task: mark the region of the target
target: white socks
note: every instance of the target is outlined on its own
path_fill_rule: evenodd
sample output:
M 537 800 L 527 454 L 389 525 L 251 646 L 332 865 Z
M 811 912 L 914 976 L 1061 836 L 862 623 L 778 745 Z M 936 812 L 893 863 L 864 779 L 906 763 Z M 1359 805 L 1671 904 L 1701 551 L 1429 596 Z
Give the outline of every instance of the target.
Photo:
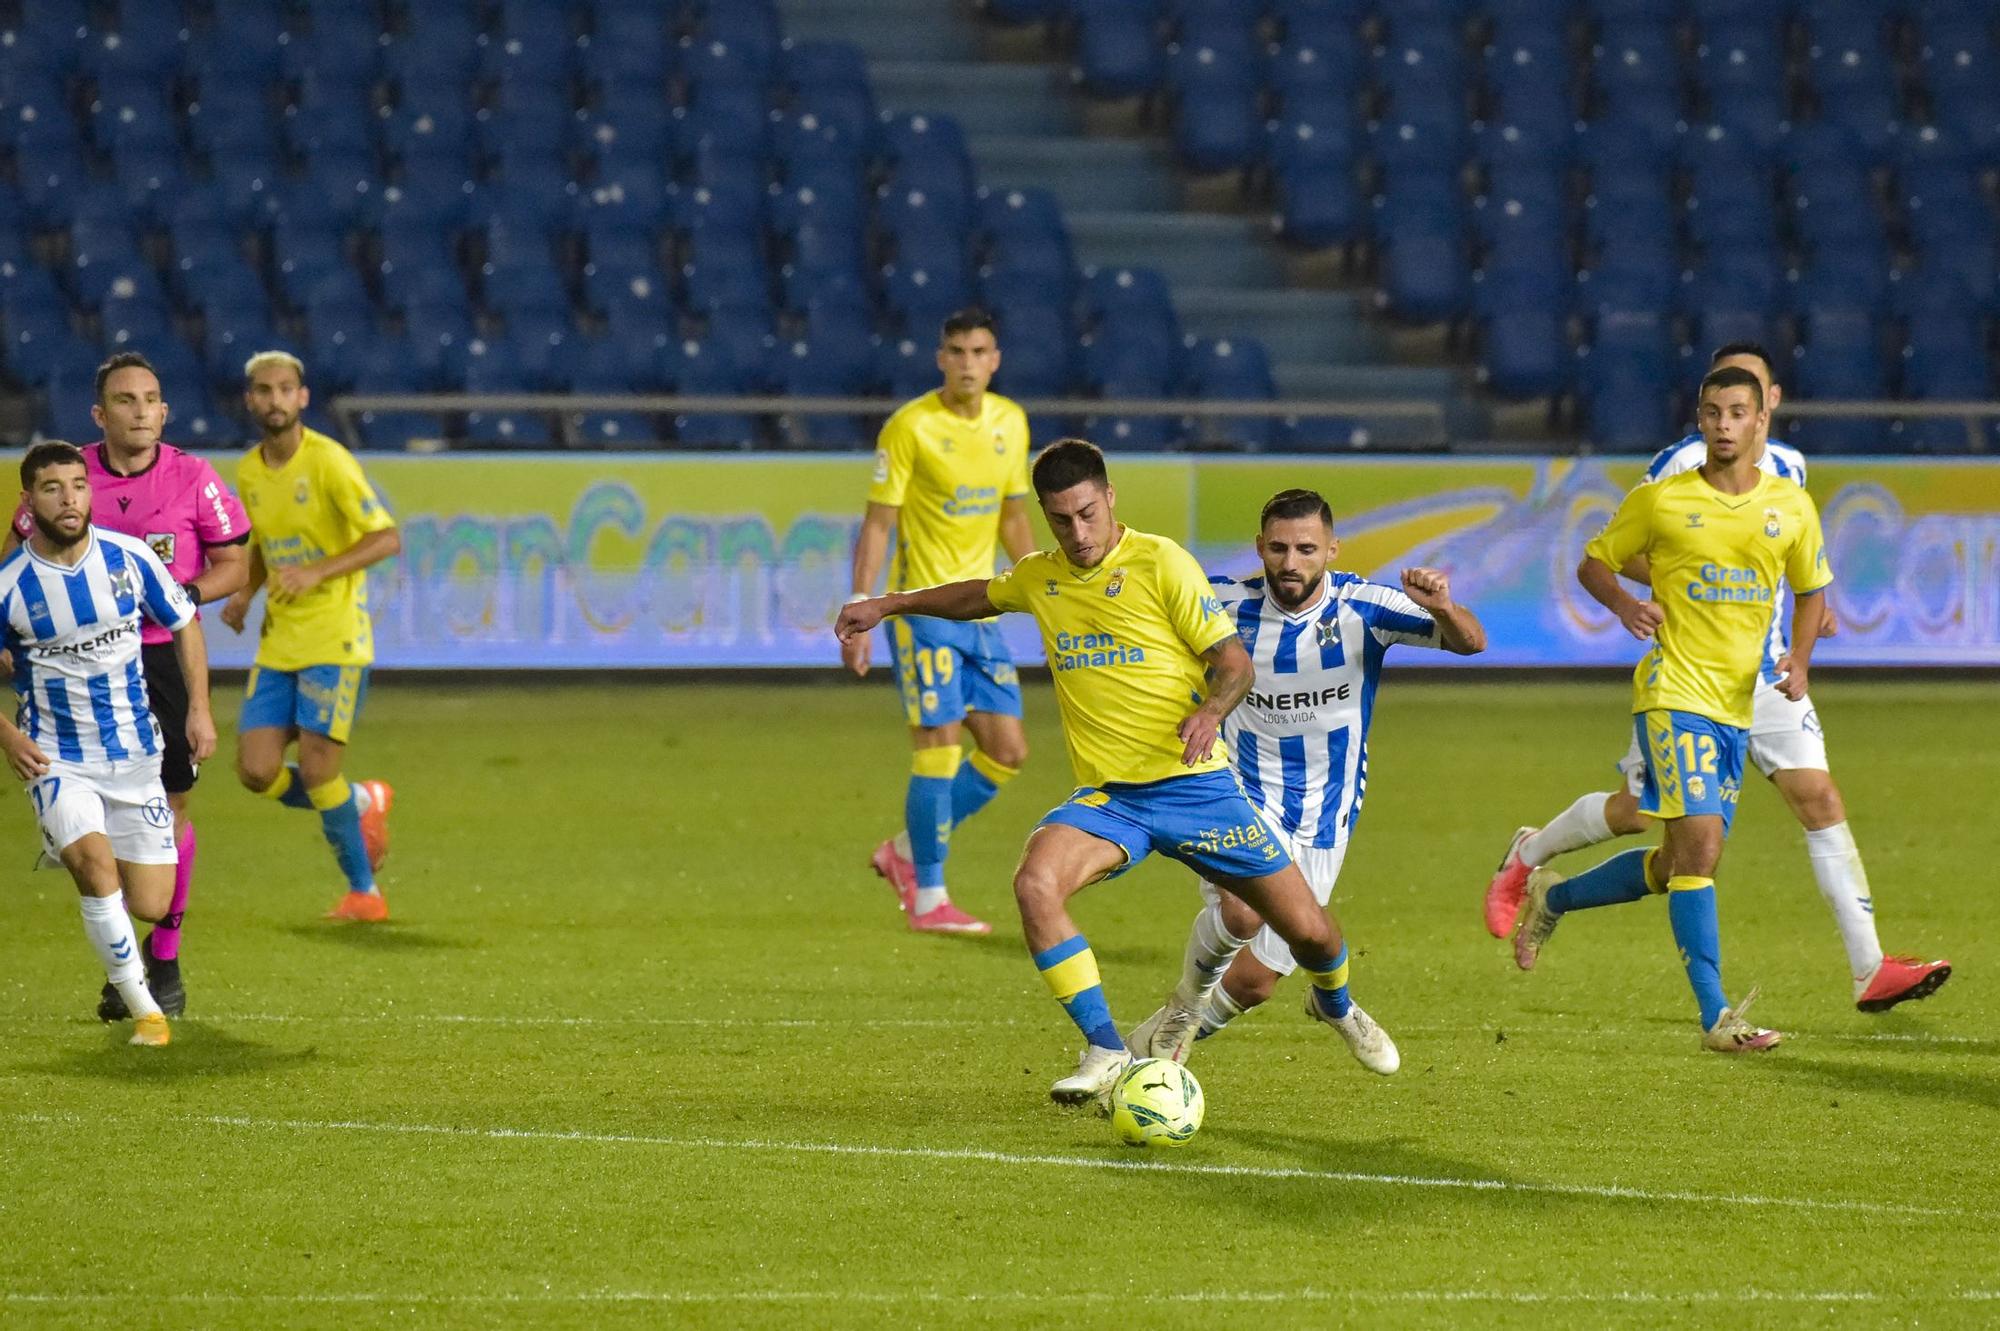
M 1561 854 L 1595 845 L 1613 839 L 1613 834 L 1604 815 L 1605 805 L 1613 796 L 1606 791 L 1582 796 L 1544 827 L 1523 840 L 1519 851 L 1522 862 L 1534 867 L 1545 865 Z
M 1250 940 L 1232 937 L 1223 924 L 1219 906 L 1210 903 L 1198 914 L 1192 926 L 1184 954 L 1183 969 L 1175 993 L 1193 1010 L 1200 1011 L 1212 992 L 1217 990 L 1222 976 L 1235 956 Z
M 1210 995 L 1202 1015 L 1202 1033 L 1210 1036 L 1236 1018 L 1247 1010 L 1230 996 L 1225 988 L 1218 985 Z
M 122 997 L 129 1012 L 134 1016 L 157 1015 L 161 1010 L 147 988 L 142 952 L 125 906 L 122 892 L 107 897 L 79 896 L 86 936 L 102 962 L 108 979 Z
M 1863 863 L 1848 824 L 1844 821 L 1828 828 L 1807 831 L 1805 837 L 1814 877 L 1833 914 L 1849 957 L 1857 995 L 1884 957 L 1874 923 L 1871 894 Z
M 911 909 L 912 917 L 926 914 L 949 901 L 948 888 L 942 887 L 926 888 L 921 887 L 917 889 Z

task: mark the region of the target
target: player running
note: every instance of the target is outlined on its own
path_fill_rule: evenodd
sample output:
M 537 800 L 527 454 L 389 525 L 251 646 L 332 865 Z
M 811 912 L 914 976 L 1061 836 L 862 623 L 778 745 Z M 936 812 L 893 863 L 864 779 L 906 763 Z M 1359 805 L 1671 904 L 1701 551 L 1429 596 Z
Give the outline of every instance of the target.
M 362 702 L 373 651 L 365 569 L 400 552 L 400 534 L 352 455 L 336 441 L 302 426 L 301 413 L 310 401 L 300 360 L 288 353 L 267 350 L 246 363 L 246 404 L 263 437 L 238 463 L 238 487 L 253 519 L 255 539 L 247 585 L 230 597 L 221 618 L 239 634 L 258 588 L 268 589 L 265 619 L 240 718 L 236 772 L 245 787 L 292 808 L 316 810 L 349 889 L 326 918 L 360 922 L 385 921 L 389 911 L 373 875 L 387 853 L 391 786 L 375 779 L 350 784 L 342 773 L 345 746 Z M 285 765 L 286 748 L 296 738 L 297 766 Z
M 78 888 L 85 932 L 135 1029 L 130 1044 L 162 1047 L 170 1042 L 170 1025 L 152 991 L 130 916 L 156 921 L 169 910 L 175 894 L 174 818 L 160 777 L 165 739 L 148 705 L 140 629 L 142 617 L 170 631 L 187 691 L 184 741 L 192 763 L 211 755 L 217 737 L 208 704 L 206 651 L 195 606 L 145 541 L 92 526 L 91 473 L 81 450 L 66 442 L 48 441 L 29 449 L 19 468 L 32 529 L 25 543 L 0 560 L 0 624 L 13 661 L 18 723 L 0 716 L 0 742 L 12 771 L 29 786 L 46 853 L 67 868 Z
M 1328 906 L 1367 787 L 1368 734 L 1382 662 L 1389 646 L 1402 642 L 1471 656 L 1485 650 L 1485 631 L 1472 611 L 1452 601 L 1446 575 L 1428 567 L 1403 570 L 1400 590 L 1329 568 L 1339 549 L 1329 503 L 1314 490 L 1288 489 L 1264 505 L 1256 547 L 1265 575 L 1243 581 L 1211 579 L 1256 670 L 1246 703 L 1230 714 L 1223 730 L 1238 780 L 1267 822 L 1278 828 L 1320 906 Z M 1195 919 L 1180 982 L 1164 1006 L 1132 1031 L 1128 1042 L 1135 1055 L 1185 1061 L 1194 1038 L 1204 1038 L 1265 1000 L 1296 963 L 1278 936 L 1240 898 L 1203 879 L 1204 909 Z M 1198 969 L 1214 938 L 1249 939 L 1217 985 Z M 1194 998 L 1203 988 L 1211 989 L 1204 1008 Z
M 1347 995 L 1348 963 L 1343 940 L 1279 840 L 1266 826 L 1229 769 L 1220 727 L 1253 686 L 1254 666 L 1196 561 L 1174 542 L 1118 524 L 1103 454 L 1081 439 L 1049 445 L 1033 463 L 1033 487 L 1060 549 L 1027 555 L 1009 573 L 873 598 L 844 607 L 835 630 L 844 643 L 890 615 L 915 614 L 977 621 L 1007 610 L 1033 613 L 1046 645 L 1071 760 L 1081 786 L 1031 832 L 1013 884 L 1027 946 L 1045 982 L 1087 1040 L 1076 1072 L 1051 1086 L 1053 1100 L 1085 1104 L 1103 1095 L 1131 1060 L 1106 1001 L 1093 952 L 1066 911 L 1067 900 L 1090 883 L 1117 876 L 1157 850 L 1248 902 L 1313 975 L 1307 1014 L 1334 1027 L 1365 1067 L 1387 1074 L 1398 1066 L 1394 1044 Z M 1197 966 L 1214 984 L 1243 944 L 1235 938 L 1211 938 Z
M 1698 416 L 1707 451 L 1702 467 L 1635 487 L 1589 546 L 1577 572 L 1580 583 L 1638 639 L 1656 643 L 1635 667 L 1633 711 L 1645 765 L 1638 811 L 1665 824 L 1663 843 L 1656 851 L 1631 850 L 1569 881 L 1546 867 L 1533 871 L 1513 943 L 1518 966 L 1530 970 L 1565 912 L 1667 894 L 1672 930 L 1699 1006 L 1704 1048 L 1728 1054 L 1776 1047 L 1782 1036 L 1745 1020 L 1754 992 L 1733 1009 L 1723 992 L 1713 876 L 1736 808 L 1752 704 L 1773 606 L 1787 582 L 1795 594 L 1789 652 L 1777 662 L 1778 688 L 1792 701 L 1806 697 L 1810 656 L 1819 636 L 1824 588 L 1831 583 L 1816 506 L 1803 488 L 1758 469 L 1755 448 L 1768 429 L 1769 415 L 1759 378 L 1746 369 L 1725 366 L 1702 380 Z M 1657 599 L 1641 602 L 1624 589 L 1618 572 L 1639 557 L 1646 559 Z
M 232 595 L 247 579 L 249 523 L 239 502 L 206 461 L 161 441 L 169 414 L 155 370 L 142 354 L 121 351 L 96 370 L 93 418 L 105 437 L 81 450 L 91 482 L 94 524 L 144 541 L 197 606 Z M 177 859 L 171 903 L 141 946 L 148 987 L 164 1013 L 175 1018 L 185 1011 L 186 993 L 179 963 L 181 932 L 189 898 L 197 843 L 190 808 L 198 768 L 187 743 L 189 689 L 169 629 L 148 621 L 141 626 L 141 656 L 149 704 L 162 743 L 160 778 L 174 816 Z M 106 982 L 98 999 L 97 1016 L 108 1023 L 130 1016 L 116 986 Z M 32 511 L 24 502 L 0 553 L 9 553 L 35 532 Z
M 1848 954 L 1856 1006 L 1863 1012 L 1879 1012 L 1935 992 L 1951 975 L 1950 961 L 1884 955 L 1877 933 L 1871 891 L 1839 788 L 1829 772 L 1824 732 L 1810 697 L 1789 698 L 1779 689 L 1777 663 L 1786 654 L 1786 635 L 1775 600 L 1753 701 L 1747 756 L 1776 788 L 1805 831 L 1805 843 L 1815 880 L 1830 908 Z M 1582 796 L 1542 828 L 1520 828 L 1488 887 L 1485 902 L 1487 928 L 1497 937 L 1506 937 L 1516 923 L 1530 871 L 1564 853 L 1646 829 L 1637 804 L 1644 773 L 1644 755 L 1636 739 L 1619 765 L 1625 788 Z M 1743 342 L 1724 345 L 1714 353 L 1711 368 L 1740 368 L 1757 376 L 1772 413 L 1783 399 L 1767 354 L 1759 344 Z M 1805 486 L 1806 462 L 1799 450 L 1759 434 L 1751 449 L 1755 465 L 1765 473 Z M 1657 480 L 1699 468 L 1707 452 L 1698 433 L 1661 451 L 1651 462 L 1646 479 Z M 1829 605 L 1823 609 L 1822 637 L 1833 634 L 1833 615 Z
M 939 389 L 905 405 L 889 418 L 880 434 L 874 477 L 853 555 L 851 603 L 871 596 L 894 530 L 897 538 L 888 589 L 898 591 L 992 576 L 997 542 L 1016 560 L 1035 549 L 1027 506 L 1028 426 L 1018 405 L 986 389 L 1001 361 L 991 318 L 977 309 L 955 313 L 943 323 L 936 362 L 945 380 Z M 991 928 L 949 900 L 944 871 L 951 830 L 986 806 L 1024 764 L 1027 750 L 1016 670 L 996 624 L 912 615 L 892 625 L 898 680 L 913 746 L 903 832 L 877 846 L 870 865 L 895 888 L 911 930 L 985 935 Z M 842 643 L 842 661 L 859 676 L 867 674 L 873 647 L 865 630 Z M 960 750 L 961 725 L 974 739 L 968 761 Z

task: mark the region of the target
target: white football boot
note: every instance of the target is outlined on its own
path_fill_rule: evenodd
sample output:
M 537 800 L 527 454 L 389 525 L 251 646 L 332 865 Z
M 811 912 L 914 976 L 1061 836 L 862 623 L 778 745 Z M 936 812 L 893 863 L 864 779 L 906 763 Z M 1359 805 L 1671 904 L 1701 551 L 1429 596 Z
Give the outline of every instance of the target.
M 1081 1105 L 1102 1100 L 1109 1092 L 1119 1076 L 1131 1063 L 1131 1054 L 1125 1049 L 1111 1049 L 1089 1043 L 1081 1054 L 1077 1073 L 1053 1082 L 1049 1095 L 1054 1102 L 1071 1105 Z
M 1133 1029 L 1127 1039 L 1127 1046 L 1134 1057 L 1164 1059 L 1179 1064 L 1185 1064 L 1201 1027 L 1201 1005 L 1188 1003 L 1176 987 L 1162 1006 Z
M 1391 1037 L 1356 1004 L 1351 1003 L 1347 1014 L 1338 1018 L 1326 1014 L 1318 1002 L 1313 988 L 1308 986 L 1305 997 L 1305 1008 L 1308 1016 L 1333 1028 L 1346 1043 L 1356 1060 L 1369 1070 L 1384 1076 L 1394 1074 L 1400 1068 L 1400 1054 Z

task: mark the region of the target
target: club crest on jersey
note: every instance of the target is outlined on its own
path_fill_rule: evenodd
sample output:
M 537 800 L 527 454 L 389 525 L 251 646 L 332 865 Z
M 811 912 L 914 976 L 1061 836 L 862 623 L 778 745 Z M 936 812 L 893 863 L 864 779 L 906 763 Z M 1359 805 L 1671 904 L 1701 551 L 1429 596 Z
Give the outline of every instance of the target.
M 1004 455 L 1007 447 L 1004 430 L 995 430 L 993 434 L 993 450 L 996 455 Z
M 294 502 L 302 505 L 308 502 L 309 495 L 307 482 L 302 479 L 297 484 L 294 494 Z
M 130 571 L 122 568 L 110 573 L 109 580 L 115 599 L 122 603 L 136 599 L 136 586 Z
M 143 539 L 163 563 L 170 566 L 173 562 L 176 545 L 175 535 L 171 533 L 149 533 Z
M 1113 570 L 1105 589 L 1105 597 L 1112 598 L 1119 596 L 1122 591 L 1125 580 L 1125 570 L 1121 567 Z
M 1765 523 L 1763 529 L 1765 536 L 1776 539 L 1781 533 L 1780 517 L 1778 511 L 1774 508 L 1767 508 L 1764 512 Z
M 1316 629 L 1318 644 L 1324 649 L 1330 649 L 1340 645 L 1340 630 L 1337 618 L 1328 618 L 1318 622 Z

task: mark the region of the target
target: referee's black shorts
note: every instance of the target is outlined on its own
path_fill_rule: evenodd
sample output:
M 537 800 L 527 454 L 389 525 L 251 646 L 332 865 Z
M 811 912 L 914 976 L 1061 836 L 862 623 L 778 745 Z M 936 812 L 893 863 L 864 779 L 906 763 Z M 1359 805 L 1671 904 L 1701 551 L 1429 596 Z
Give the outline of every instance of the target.
M 163 786 L 169 794 L 187 793 L 195 786 L 197 771 L 187 739 L 188 689 L 173 643 L 142 645 L 142 664 L 148 687 L 150 708 L 160 729 L 163 746 L 161 776 Z

